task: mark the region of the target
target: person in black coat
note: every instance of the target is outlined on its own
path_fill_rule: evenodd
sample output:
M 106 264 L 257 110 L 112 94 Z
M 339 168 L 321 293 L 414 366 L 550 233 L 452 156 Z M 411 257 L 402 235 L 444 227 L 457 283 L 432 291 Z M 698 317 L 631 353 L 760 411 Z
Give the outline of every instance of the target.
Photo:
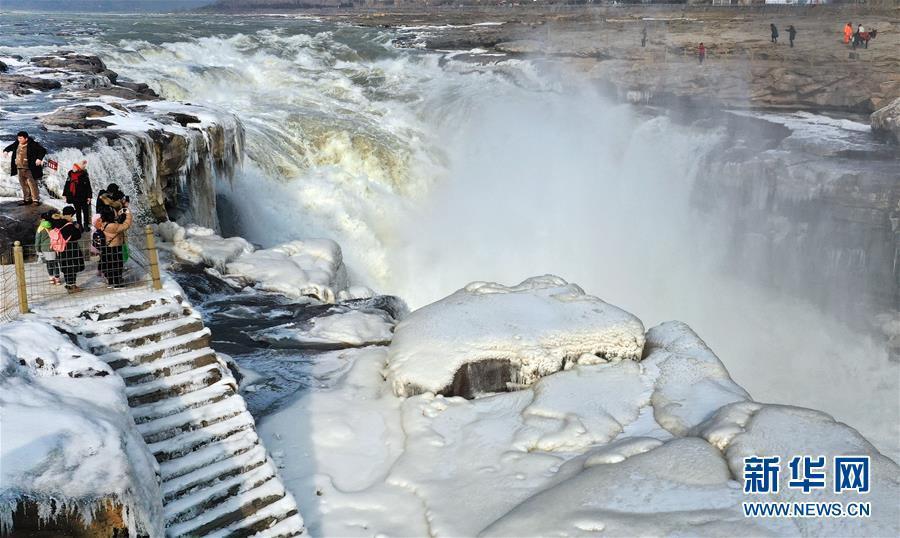
M 82 236 L 82 228 L 74 220 L 75 208 L 67 205 L 63 210 L 62 215 L 54 215 L 53 226 L 59 229 L 61 235 L 67 241 L 65 250 L 57 255 L 57 260 L 64 277 L 65 287 L 70 294 L 80 290 L 76 284 L 77 274 L 85 269 L 85 265 L 81 246 L 79 242 Z
M 771 40 L 772 43 L 776 43 L 777 45 L 778 36 L 779 38 L 779 33 L 777 28 L 774 24 L 770 24 Z
M 68 173 L 68 177 L 63 189 L 65 200 L 75 208 L 75 212 L 76 219 L 82 230 L 87 229 L 90 223 L 91 213 L 91 202 L 93 195 L 90 180 L 86 166 L 87 162 L 83 161 L 80 163 L 74 163 L 71 170 Z
M 42 179 L 43 169 L 43 160 L 46 155 L 47 150 L 34 140 L 30 138 L 27 132 L 22 131 L 17 134 L 17 141 L 4 148 L 4 154 L 11 152 L 10 172 L 11 176 L 18 176 L 23 193 L 23 201 L 18 205 L 40 204 L 40 196 L 37 183 Z

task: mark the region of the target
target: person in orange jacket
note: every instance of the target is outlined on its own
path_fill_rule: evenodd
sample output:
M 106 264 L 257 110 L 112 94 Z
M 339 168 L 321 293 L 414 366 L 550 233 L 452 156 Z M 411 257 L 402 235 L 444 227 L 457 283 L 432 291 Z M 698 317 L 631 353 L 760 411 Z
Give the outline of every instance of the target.
M 851 38 L 853 33 L 852 23 L 848 22 L 845 26 L 843 31 L 844 39 L 844 44 L 849 44 Z

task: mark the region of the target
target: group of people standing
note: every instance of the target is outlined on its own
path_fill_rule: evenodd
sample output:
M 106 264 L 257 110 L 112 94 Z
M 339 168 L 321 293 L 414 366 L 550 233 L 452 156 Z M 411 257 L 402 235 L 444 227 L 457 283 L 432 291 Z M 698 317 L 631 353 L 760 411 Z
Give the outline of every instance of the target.
M 71 293 L 79 291 L 76 281 L 77 275 L 85 269 L 85 258 L 94 255 L 99 255 L 98 271 L 104 276 L 109 287 L 120 287 L 124 285 L 123 270 L 129 255 L 125 234 L 132 224 L 133 217 L 129 209 L 129 197 L 124 195 L 117 184 L 110 184 L 98 194 L 95 205 L 96 215 L 91 221 L 91 204 L 93 193 L 85 161 L 73 164 L 63 190 L 67 204 L 60 213 L 49 211 L 42 213 L 35 235 L 35 251 L 45 264 L 52 285 L 64 284 L 67 291 Z M 94 227 L 89 242 L 82 240 L 90 228 Z
M 867 30 L 862 24 L 858 24 L 857 29 L 854 31 L 851 21 L 844 26 L 843 33 L 843 40 L 844 44 L 850 44 L 854 50 L 857 46 L 864 45 L 864 48 L 868 48 L 869 41 L 877 36 L 877 29 Z
M 796 37 L 797 31 L 793 25 L 789 25 L 787 29 L 789 40 L 790 47 L 793 48 L 794 46 L 794 42 Z M 779 36 L 779 31 L 775 24 L 770 24 L 770 29 L 771 43 L 777 44 Z

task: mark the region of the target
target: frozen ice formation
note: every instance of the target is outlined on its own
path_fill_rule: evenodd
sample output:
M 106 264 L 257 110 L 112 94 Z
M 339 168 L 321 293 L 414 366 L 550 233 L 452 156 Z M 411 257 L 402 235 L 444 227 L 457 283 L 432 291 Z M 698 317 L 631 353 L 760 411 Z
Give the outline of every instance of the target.
M 636 317 L 595 297 L 585 294 L 581 288 L 556 276 L 547 275 L 528 279 L 516 286 L 509 287 L 494 283 L 475 282 L 447 297 L 414 312 L 397 326 L 388 354 L 388 376 L 397 395 L 406 396 L 429 392 L 470 397 L 478 393 L 506 390 L 509 384 L 530 385 L 539 378 L 570 367 L 641 358 L 644 342 L 644 327 Z
M 2 412 L 0 458 L 0 534 L 12 527 L 11 517 L 19 500 L 28 499 L 38 506 L 40 518 L 49 519 L 71 511 L 88 518 L 101 503 L 110 500 L 121 504 L 126 525 L 133 537 L 144 533 L 162 537 L 162 497 L 156 476 L 158 466 L 130 417 L 123 381 L 105 362 L 77 347 L 66 337 L 47 324 L 29 320 L 0 323 L 0 408 Z
M 169 251 L 179 260 L 208 267 L 211 274 L 222 279 L 238 288 L 251 287 L 259 291 L 277 293 L 294 298 L 310 297 L 330 304 L 338 300 L 372 297 L 372 292 L 366 288 L 349 285 L 340 245 L 329 239 L 294 240 L 268 249 L 257 249 L 242 237 L 222 238 L 211 229 L 193 225 L 183 227 L 173 222 L 166 222 L 156 226 L 161 239 L 160 248 Z

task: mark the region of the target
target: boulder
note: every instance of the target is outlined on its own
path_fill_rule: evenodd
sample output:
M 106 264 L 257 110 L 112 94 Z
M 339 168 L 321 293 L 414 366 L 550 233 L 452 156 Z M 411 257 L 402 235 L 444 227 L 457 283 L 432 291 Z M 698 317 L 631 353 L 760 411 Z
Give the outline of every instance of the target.
M 45 204 L 37 206 L 32 205 L 24 206 L 18 206 L 16 202 L 0 202 L 0 264 L 13 264 L 12 251 L 15 241 L 20 241 L 23 246 L 29 247 L 33 246 L 35 230 L 41 213 L 55 208 Z
M 34 91 L 46 91 L 61 88 L 61 83 L 55 80 L 43 78 L 24 76 L 26 75 L 0 75 L 0 92 L 15 95 L 25 95 Z
M 60 69 L 82 73 L 103 75 L 110 79 L 111 82 L 115 82 L 118 75 L 114 72 L 108 69 L 104 63 L 99 57 L 92 55 L 78 54 L 64 51 L 58 55 L 33 57 L 30 62 L 36 66 L 54 69 Z
M 114 124 L 96 118 L 106 117 L 112 115 L 107 109 L 98 105 L 78 105 L 80 106 L 62 107 L 51 113 L 40 118 L 41 123 L 46 127 L 59 130 L 70 129 L 78 129 L 76 130 L 104 128 Z
M 0 61 L 0 72 L 6 72 L 8 69 L 8 67 L 6 63 L 2 61 Z
M 873 113 L 870 118 L 872 128 L 875 133 L 879 135 L 892 140 L 897 143 L 900 143 L 900 96 L 894 101 Z
M 415 311 L 397 326 L 388 357 L 388 378 L 398 396 L 406 397 L 426 392 L 471 398 L 481 393 L 503 391 L 530 385 L 541 377 L 575 366 L 627 360 L 641 360 L 644 342 L 644 326 L 635 316 L 584 292 L 581 288 L 556 276 L 547 275 L 528 279 L 516 286 L 509 287 L 494 283 L 474 282 L 446 298 Z

